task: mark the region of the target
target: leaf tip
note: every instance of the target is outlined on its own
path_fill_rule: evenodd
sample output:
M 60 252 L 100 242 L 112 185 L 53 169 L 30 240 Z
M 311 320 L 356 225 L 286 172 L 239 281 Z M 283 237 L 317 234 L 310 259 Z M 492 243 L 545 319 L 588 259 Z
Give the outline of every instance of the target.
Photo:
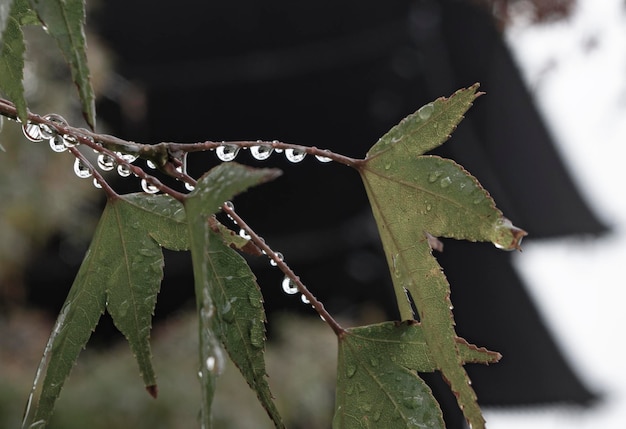
M 521 245 L 522 239 L 528 234 L 524 230 L 513 225 L 509 219 L 503 217 L 497 221 L 495 229 L 495 238 L 493 241 L 494 245 L 499 249 L 510 251 L 515 250 L 521 251 Z
M 156 384 L 154 385 L 152 385 L 146 386 L 146 391 L 155 399 L 157 398 L 158 394 L 158 388 Z

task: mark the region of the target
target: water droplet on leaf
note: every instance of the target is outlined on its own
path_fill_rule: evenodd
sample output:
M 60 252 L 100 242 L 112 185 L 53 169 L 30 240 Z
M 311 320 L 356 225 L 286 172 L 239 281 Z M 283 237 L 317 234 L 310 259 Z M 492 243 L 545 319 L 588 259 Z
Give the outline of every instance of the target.
M 420 119 L 425 120 L 429 119 L 432 114 L 434 111 L 434 104 L 433 106 L 432 102 L 421 107 L 417 112 Z
M 306 152 L 290 148 L 285 150 L 285 156 L 287 160 L 293 163 L 297 163 L 302 161 L 306 156 Z
M 429 183 L 433 183 L 437 181 L 437 180 L 442 174 L 442 172 L 440 171 L 433 171 L 435 172 L 431 172 L 428 177 L 428 181 Z
M 440 184 L 441 188 L 445 188 L 449 187 L 452 182 L 451 178 L 447 176 L 443 178 L 442 178 L 440 182 Z
M 222 161 L 226 162 L 233 161 L 236 157 L 239 151 L 239 147 L 235 145 L 221 145 L 216 148 L 216 154 L 218 158 Z
M 345 370 L 346 368 L 346 375 L 348 378 L 352 378 L 355 374 L 357 370 L 357 369 L 356 365 L 352 364 L 347 364 Z

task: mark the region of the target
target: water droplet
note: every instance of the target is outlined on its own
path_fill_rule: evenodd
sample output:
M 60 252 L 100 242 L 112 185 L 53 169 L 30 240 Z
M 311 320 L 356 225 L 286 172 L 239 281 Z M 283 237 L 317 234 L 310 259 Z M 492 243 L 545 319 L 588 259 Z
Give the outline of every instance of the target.
M 356 365 L 352 364 L 347 364 L 345 369 L 346 371 L 346 375 L 348 378 L 352 378 L 355 374 L 357 370 L 357 369 Z
M 284 257 L 282 253 L 280 252 L 274 252 L 278 260 L 283 261 L 284 259 Z M 274 267 L 278 265 L 274 259 L 270 259 L 270 265 L 274 266 Z
M 306 152 L 290 148 L 285 150 L 285 156 L 287 160 L 293 163 L 297 163 L 302 161 L 306 156 Z
M 235 297 L 234 300 L 226 302 L 222 309 L 221 316 L 222 320 L 223 320 L 228 323 L 232 323 L 235 319 L 235 312 L 232 303 L 233 301 L 237 299 Z
M 390 162 L 389 162 L 385 164 L 384 169 L 386 170 L 390 170 L 392 165 Z
M 22 128 L 23 133 L 27 139 L 33 142 L 40 142 L 44 140 L 44 137 L 38 124 L 30 123 L 30 122 L 23 125 Z
M 97 164 L 100 169 L 104 171 L 110 171 L 114 169 L 115 167 L 115 162 L 113 157 L 107 154 L 101 153 L 100 153 L 97 158 Z
M 442 178 L 440 182 L 440 184 L 441 188 L 445 188 L 449 187 L 452 182 L 451 178 L 447 176 L 443 178 Z
M 239 232 L 239 236 L 245 239 L 250 240 L 251 238 L 249 234 L 247 234 L 247 233 L 244 229 L 240 229 Z
M 56 135 L 49 139 L 50 148 L 55 152 L 59 153 L 63 152 L 67 150 L 67 148 L 62 137 L 63 136 Z
M 327 163 L 332 161 L 332 159 L 331 158 L 319 155 L 315 155 L 315 158 L 319 161 L 323 163 Z M 330 151 L 324 150 L 324 152 L 328 152 Z
M 146 165 L 149 169 L 153 169 L 153 170 L 157 168 L 155 164 L 150 160 L 148 160 L 146 161 Z
M 236 157 L 238 153 L 240 148 L 235 145 L 222 145 L 216 148 L 216 154 L 219 159 L 224 162 L 233 161 Z
M 261 145 L 259 146 L 253 146 L 250 148 L 250 152 L 253 157 L 254 158 L 258 160 L 264 160 L 268 159 L 271 155 L 274 149 L 270 146 Z
M 146 179 L 142 179 L 141 182 L 141 186 L 144 192 L 151 194 L 154 194 L 159 192 L 159 188 L 153 184 L 148 182 Z
M 473 200 L 473 204 L 477 205 L 481 203 L 484 199 L 482 196 L 480 197 L 478 197 Z
M 74 172 L 78 178 L 87 178 L 91 177 L 92 174 L 90 166 L 85 164 L 81 159 L 77 158 L 76 157 L 74 164 Z
M 126 177 L 130 176 L 131 172 L 130 168 L 126 165 L 122 164 L 117 166 L 117 173 L 122 177 Z
M 427 204 L 426 207 L 426 211 L 430 211 L 432 210 L 432 206 L 431 204 Z
M 370 363 L 373 367 L 377 367 L 379 365 L 379 361 L 378 358 L 375 357 L 371 357 L 370 359 Z
M 301 296 L 301 301 L 305 304 L 310 304 L 310 300 L 303 294 Z
M 422 401 L 421 397 L 411 396 L 409 397 L 405 397 L 402 402 L 405 407 L 409 409 L 416 409 L 421 405 Z
M 289 277 L 285 276 L 285 277 L 282 282 L 282 288 L 285 293 L 291 295 L 298 293 L 298 289 L 297 287 Z
M 95 188 L 100 189 L 102 188 L 102 186 L 99 181 L 95 178 L 94 178 L 92 183 Z
M 236 210 L 235 209 L 234 204 L 230 201 L 226 201 L 222 204 L 232 211 Z
M 72 135 L 68 134 L 64 134 L 63 137 L 63 141 L 66 147 L 71 148 L 69 147 L 73 147 L 79 144 L 79 143 L 76 137 Z
M 216 365 L 216 358 L 213 356 L 208 356 L 206 360 L 206 367 L 209 372 L 214 372 Z
M 265 339 L 264 327 L 263 322 L 257 319 L 253 319 L 251 322 L 250 335 L 251 344 L 256 348 L 260 348 L 264 347 Z
M 185 188 L 189 191 L 193 191 L 195 188 L 195 186 L 191 184 L 187 183 L 184 184 Z
M 55 123 L 59 125 L 66 126 L 68 125 L 67 121 L 61 116 L 57 114 L 51 113 L 42 117 L 47 121 Z M 50 139 L 54 137 L 58 134 L 55 129 L 52 128 L 46 124 L 40 124 L 40 130 L 43 137 L 47 139 Z
M 124 153 L 117 152 L 117 155 L 121 157 L 123 159 L 129 164 L 134 162 L 137 158 L 137 156 L 130 154 L 122 154 Z
M 434 106 L 432 102 L 421 107 L 417 112 L 420 119 L 425 120 L 429 119 L 432 114 L 434 111 Z
M 428 177 L 428 182 L 430 183 L 434 183 L 442 174 L 442 172 L 440 171 L 433 171 L 435 172 L 431 172 Z

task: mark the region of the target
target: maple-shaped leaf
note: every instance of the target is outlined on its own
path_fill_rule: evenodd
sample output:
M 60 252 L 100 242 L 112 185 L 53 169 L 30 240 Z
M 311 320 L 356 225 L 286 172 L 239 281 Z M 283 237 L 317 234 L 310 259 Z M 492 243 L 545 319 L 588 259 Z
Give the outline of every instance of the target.
M 439 369 L 428 345 L 421 325 L 415 321 L 387 322 L 379 324 L 348 329 L 339 336 L 337 382 L 337 396 L 332 429 L 371 428 L 375 427 L 394 428 L 444 428 L 441 411 L 429 388 L 418 376 L 416 372 L 430 372 Z M 499 354 L 478 348 L 457 337 L 458 350 L 463 363 L 494 363 L 500 358 Z
M 273 179 L 281 173 L 277 169 L 255 169 L 234 163 L 224 163 L 211 170 L 201 178 L 184 202 L 188 223 L 188 231 L 194 276 L 196 299 L 199 318 L 200 369 L 202 393 L 201 420 L 203 427 L 211 427 L 211 408 L 217 377 L 221 371 L 224 359 L 221 344 L 225 346 L 231 358 L 255 393 L 277 428 L 284 428 L 282 420 L 273 400 L 266 378 L 264 354 L 265 342 L 265 315 L 262 303 L 262 297 L 254 276 L 243 258 L 228 246 L 233 243 L 232 236 L 219 234 L 221 230 L 210 217 L 219 210 L 222 204 L 248 188 Z
M 102 214 L 91 243 L 60 313 L 44 351 L 27 405 L 23 428 L 42 427 L 49 421 L 56 401 L 67 377 L 104 311 L 108 309 L 117 327 L 126 337 L 138 363 L 141 375 L 149 393 L 156 397 L 156 377 L 152 366 L 149 339 L 152 315 L 163 274 L 163 258 L 161 246 L 176 250 L 187 248 L 186 226 L 182 204 L 167 196 L 155 196 L 142 193 L 123 196 L 110 199 Z
M 55 39 L 67 62 L 69 64 L 73 81 L 77 87 L 84 117 L 89 126 L 94 130 L 96 121 L 95 108 L 95 98 L 91 82 L 90 73 L 87 60 L 86 39 L 84 30 L 85 18 L 85 0 L 30 0 L 34 10 L 50 35 Z
M 525 232 L 513 226 L 495 206 L 494 201 L 473 176 L 453 161 L 423 154 L 444 142 L 462 119 L 464 114 L 477 96 L 477 85 L 454 93 L 449 99 L 441 98 L 424 106 L 394 127 L 371 148 L 364 161 L 357 166 L 366 189 L 378 227 L 391 273 L 399 309 L 402 319 L 415 319 L 407 293 L 416 306 L 430 352 L 436 364 L 451 387 L 466 418 L 474 429 L 484 428 L 484 421 L 459 354 L 451 308 L 449 284 L 431 251 L 433 237 L 447 237 L 477 241 L 492 241 L 497 247 L 509 250 L 519 248 L 519 243 Z

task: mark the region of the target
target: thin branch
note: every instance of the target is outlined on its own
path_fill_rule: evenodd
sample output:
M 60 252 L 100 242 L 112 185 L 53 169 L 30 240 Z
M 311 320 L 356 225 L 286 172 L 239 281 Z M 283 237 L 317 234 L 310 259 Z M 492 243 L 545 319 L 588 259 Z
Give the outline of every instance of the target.
M 291 269 L 265 242 L 229 205 L 223 203 L 222 210 L 232 218 L 234 222 L 248 234 L 255 245 L 262 249 L 275 263 L 278 268 L 295 284 L 299 292 L 308 300 L 310 304 L 335 333 L 338 337 L 345 336 L 345 330 L 331 315 L 325 308 L 323 304 L 314 296 L 302 282 L 298 276 Z

